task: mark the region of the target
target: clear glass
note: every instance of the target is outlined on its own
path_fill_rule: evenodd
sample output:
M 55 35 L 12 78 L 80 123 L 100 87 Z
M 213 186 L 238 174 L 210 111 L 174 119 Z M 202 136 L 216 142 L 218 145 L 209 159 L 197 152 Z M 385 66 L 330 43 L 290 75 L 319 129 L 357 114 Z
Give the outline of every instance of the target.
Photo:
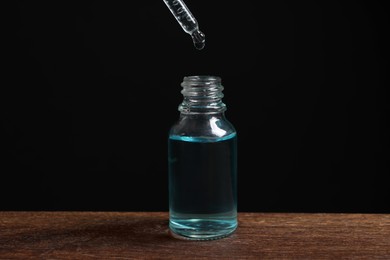
M 179 119 L 170 129 L 168 141 L 169 189 L 169 227 L 175 236 L 195 240 L 206 240 L 222 238 L 234 232 L 237 227 L 237 134 L 235 128 L 225 117 L 226 106 L 222 101 L 222 87 L 220 78 L 212 76 L 192 76 L 184 78 L 182 93 L 184 97 L 183 101 L 179 106 L 180 115 Z
M 167 6 L 182 28 L 186 33 L 190 34 L 193 40 L 194 46 L 199 50 L 204 48 L 205 44 L 205 37 L 204 33 L 199 30 L 199 26 L 197 21 L 186 5 L 182 0 L 164 0 L 164 2 Z

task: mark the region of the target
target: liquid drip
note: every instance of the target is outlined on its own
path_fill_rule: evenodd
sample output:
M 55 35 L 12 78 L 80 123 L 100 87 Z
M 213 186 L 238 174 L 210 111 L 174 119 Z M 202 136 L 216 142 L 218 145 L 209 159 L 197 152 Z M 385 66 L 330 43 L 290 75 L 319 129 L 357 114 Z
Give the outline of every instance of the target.
M 192 33 L 191 36 L 192 37 L 195 48 L 199 50 L 203 49 L 205 45 L 205 34 L 198 30 Z

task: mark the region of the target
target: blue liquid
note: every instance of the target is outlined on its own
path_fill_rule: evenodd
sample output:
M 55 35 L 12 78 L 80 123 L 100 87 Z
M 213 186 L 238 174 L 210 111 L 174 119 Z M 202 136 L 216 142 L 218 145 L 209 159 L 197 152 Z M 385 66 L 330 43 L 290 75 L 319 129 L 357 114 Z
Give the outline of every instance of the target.
M 175 234 L 186 238 L 200 240 L 215 239 L 227 236 L 233 232 L 237 227 L 237 199 L 236 189 L 237 167 L 237 138 L 235 133 L 226 137 L 217 139 L 197 138 L 178 136 L 170 136 L 168 145 L 169 159 L 170 228 Z

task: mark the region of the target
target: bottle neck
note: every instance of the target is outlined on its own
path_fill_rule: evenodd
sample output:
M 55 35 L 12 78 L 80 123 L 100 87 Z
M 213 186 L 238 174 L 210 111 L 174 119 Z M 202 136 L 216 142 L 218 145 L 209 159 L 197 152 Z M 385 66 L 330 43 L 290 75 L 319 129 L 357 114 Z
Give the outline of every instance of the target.
M 221 78 L 214 76 L 186 76 L 181 84 L 183 88 L 181 92 L 184 98 L 178 109 L 182 114 L 223 114 L 226 109 L 226 105 L 221 101 L 224 96 L 222 92 L 224 88 L 221 84 Z

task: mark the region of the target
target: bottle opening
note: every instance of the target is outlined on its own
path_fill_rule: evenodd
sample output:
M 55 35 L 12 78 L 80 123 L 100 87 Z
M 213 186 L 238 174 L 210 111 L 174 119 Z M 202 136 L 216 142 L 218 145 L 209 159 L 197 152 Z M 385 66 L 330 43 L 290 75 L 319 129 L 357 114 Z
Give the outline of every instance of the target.
M 195 82 L 193 83 L 197 82 L 202 83 L 208 82 L 213 83 L 221 83 L 221 78 L 217 76 L 207 75 L 199 75 L 195 76 L 188 76 L 184 77 L 183 82 Z
M 179 111 L 189 113 L 202 112 L 206 113 L 217 112 L 222 112 L 226 110 L 226 105 L 222 102 L 223 94 L 223 87 L 221 84 L 221 78 L 217 76 L 207 75 L 199 75 L 195 76 L 185 76 L 181 85 L 183 88 L 181 92 L 184 97 L 183 103 L 179 106 Z

